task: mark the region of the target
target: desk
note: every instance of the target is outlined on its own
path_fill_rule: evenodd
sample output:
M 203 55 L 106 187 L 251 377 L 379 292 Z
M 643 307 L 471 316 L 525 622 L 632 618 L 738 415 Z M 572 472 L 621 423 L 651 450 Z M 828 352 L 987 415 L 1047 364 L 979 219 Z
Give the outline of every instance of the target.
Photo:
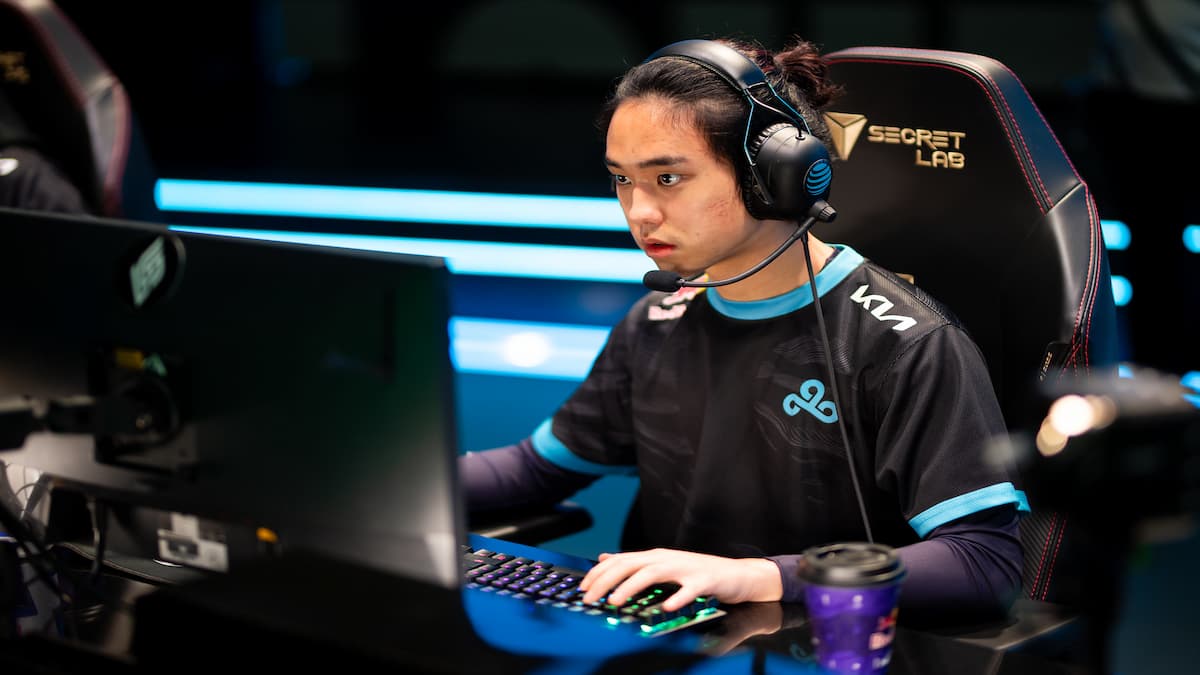
M 284 668 L 308 668 L 330 658 L 342 672 L 527 673 L 820 673 L 810 657 L 809 636 L 802 606 L 780 603 L 754 603 L 724 607 L 729 613 L 720 620 L 656 638 L 617 632 L 598 619 L 488 593 L 431 586 L 325 557 L 294 555 L 246 567 L 232 574 L 157 589 L 137 596 L 130 657 L 103 662 L 104 670 L 123 673 L 202 672 L 249 666 L 280 673 Z M 910 629 L 900 625 L 889 674 L 974 673 L 1068 674 L 1084 671 L 1030 654 L 993 648 L 987 628 L 957 635 Z M 53 672 L 94 672 L 99 658 L 91 652 L 53 659 L 67 665 Z M 29 644 L 8 655 L 24 652 L 41 664 L 53 648 L 44 644 Z

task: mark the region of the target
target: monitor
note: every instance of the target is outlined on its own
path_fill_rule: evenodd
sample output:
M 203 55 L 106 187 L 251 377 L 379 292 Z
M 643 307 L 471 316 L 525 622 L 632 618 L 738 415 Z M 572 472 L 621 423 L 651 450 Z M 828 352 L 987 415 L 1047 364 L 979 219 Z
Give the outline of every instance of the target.
M 59 485 L 105 503 L 138 505 L 172 515 L 158 530 L 158 546 L 165 559 L 215 569 L 235 564 L 225 532 L 207 532 L 209 522 L 251 531 L 261 552 L 312 551 L 453 588 L 459 579 L 458 544 L 465 530 L 457 489 L 453 378 L 447 326 L 449 273 L 441 258 L 297 245 L 178 232 L 159 224 L 0 209 L 0 440 L 0 461 L 44 471 Z

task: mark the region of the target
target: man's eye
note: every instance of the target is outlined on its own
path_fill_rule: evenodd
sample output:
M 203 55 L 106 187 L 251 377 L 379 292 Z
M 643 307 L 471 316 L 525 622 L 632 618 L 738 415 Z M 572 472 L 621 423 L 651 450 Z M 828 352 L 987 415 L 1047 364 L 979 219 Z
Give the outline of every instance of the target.
M 659 183 L 665 186 L 670 186 L 678 183 L 681 179 L 680 175 L 676 174 L 661 174 L 659 177 Z
M 615 185 L 626 185 L 630 182 L 627 176 L 619 175 L 612 175 L 612 180 Z

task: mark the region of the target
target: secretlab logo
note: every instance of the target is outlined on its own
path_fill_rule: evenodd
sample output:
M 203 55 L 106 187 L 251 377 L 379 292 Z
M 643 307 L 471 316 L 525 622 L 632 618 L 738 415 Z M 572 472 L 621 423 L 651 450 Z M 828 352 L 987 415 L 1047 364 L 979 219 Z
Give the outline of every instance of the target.
M 783 400 L 783 410 L 790 416 L 795 416 L 801 411 L 807 412 L 823 423 L 832 423 L 838 420 L 838 415 L 835 404 L 831 401 L 824 400 L 825 390 L 824 384 L 816 379 L 809 379 L 802 383 L 797 394 L 788 394 Z
M 964 169 L 966 160 L 963 147 L 967 132 L 874 124 L 868 125 L 866 116 L 861 113 L 825 112 L 824 117 L 831 134 L 837 154 L 844 160 L 849 158 L 863 131 L 867 132 L 867 141 L 871 143 L 908 146 L 914 148 L 914 165 L 931 168 Z
M 0 55 L 0 80 L 7 83 L 28 84 L 30 80 L 30 72 L 26 64 L 26 56 L 24 52 L 18 51 L 2 51 Z
M 862 305 L 864 309 L 869 310 L 872 316 L 881 321 L 887 321 L 896 322 L 892 328 L 900 333 L 916 324 L 916 320 L 908 316 L 887 314 L 895 305 L 885 297 L 878 294 L 867 294 L 868 285 L 864 284 L 860 286 L 850 298 L 854 302 Z
M 825 112 L 824 116 L 827 126 L 830 130 L 835 149 L 839 157 L 843 159 L 848 159 L 862 131 L 866 125 L 867 119 L 864 115 L 855 113 Z

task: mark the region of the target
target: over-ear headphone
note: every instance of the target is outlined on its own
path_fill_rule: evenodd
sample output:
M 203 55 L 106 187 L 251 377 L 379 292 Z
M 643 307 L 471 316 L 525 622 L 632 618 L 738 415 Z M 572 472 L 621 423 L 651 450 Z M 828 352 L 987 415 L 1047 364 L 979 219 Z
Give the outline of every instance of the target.
M 749 105 L 743 142 L 747 172 L 742 191 L 747 209 L 752 216 L 762 219 L 801 220 L 808 216 L 814 203 L 827 198 L 830 190 L 832 171 L 827 147 L 812 132 L 805 118 L 768 83 L 762 70 L 750 59 L 731 47 L 710 40 L 690 39 L 667 45 L 647 57 L 643 63 L 667 56 L 681 57 L 701 65 L 719 76 L 741 93 Z M 769 124 L 751 138 L 754 117 L 759 108 L 764 108 L 787 121 Z

